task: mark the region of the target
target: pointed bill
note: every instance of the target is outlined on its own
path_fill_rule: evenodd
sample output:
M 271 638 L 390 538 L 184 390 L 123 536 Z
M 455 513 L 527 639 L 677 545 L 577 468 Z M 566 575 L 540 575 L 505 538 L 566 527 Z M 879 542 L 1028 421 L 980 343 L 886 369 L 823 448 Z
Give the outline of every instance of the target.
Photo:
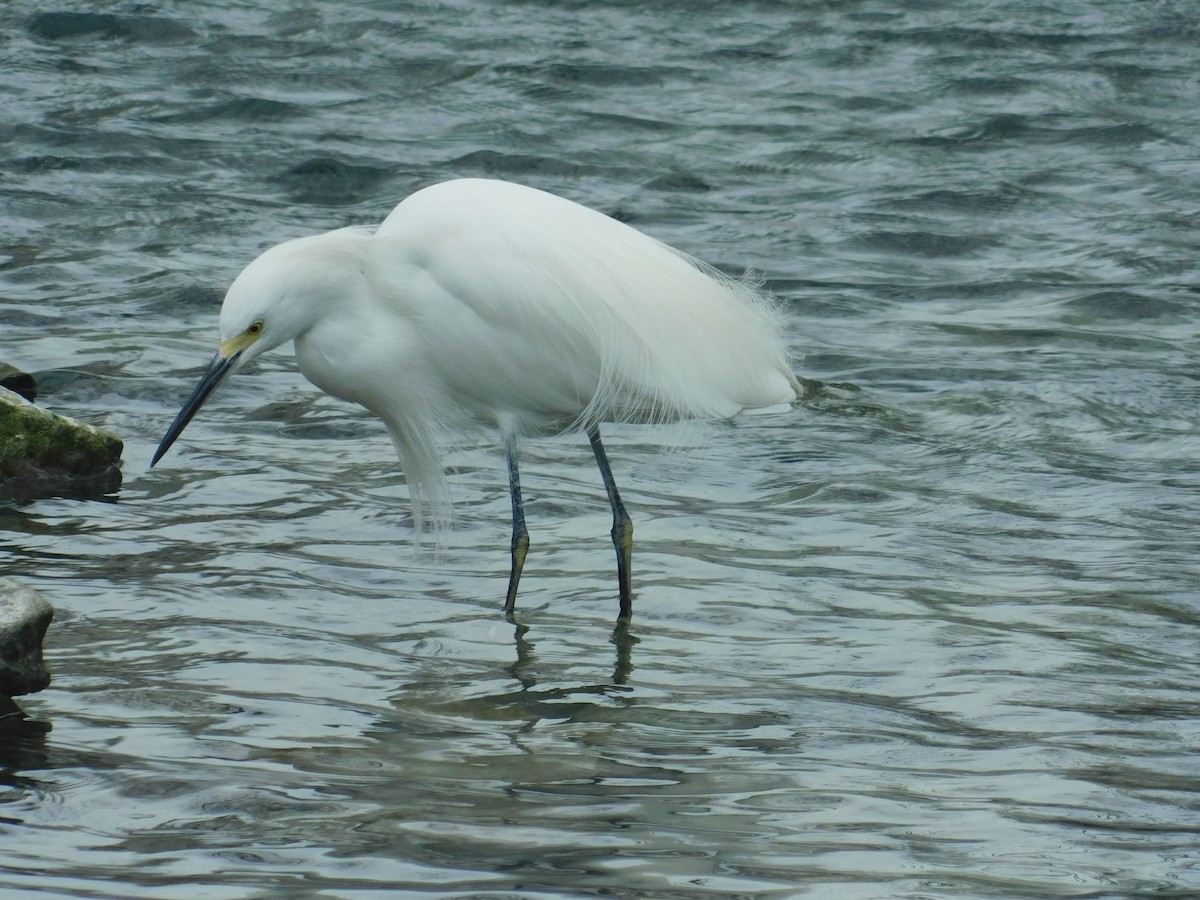
M 241 353 L 237 352 L 227 357 L 218 351 L 191 395 L 170 426 L 152 458 L 151 467 L 155 465 L 168 450 L 207 399 L 230 374 Z

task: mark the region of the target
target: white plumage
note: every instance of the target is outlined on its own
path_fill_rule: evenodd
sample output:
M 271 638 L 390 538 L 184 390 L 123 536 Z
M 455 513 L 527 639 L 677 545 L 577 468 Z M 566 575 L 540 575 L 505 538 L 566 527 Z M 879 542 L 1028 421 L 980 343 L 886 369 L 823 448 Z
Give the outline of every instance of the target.
M 221 351 L 154 455 L 156 463 L 210 393 L 227 375 L 264 351 L 293 339 L 301 373 L 325 392 L 362 405 L 383 418 L 393 438 L 413 496 L 418 525 L 423 504 L 440 517 L 449 507 L 439 447 L 450 433 L 473 421 L 496 425 L 506 437 L 514 497 L 514 562 L 509 605 L 519 576 L 517 520 L 524 531 L 515 461 L 515 435 L 578 427 L 587 431 L 601 460 L 598 425 L 606 420 L 654 421 L 721 417 L 795 401 L 804 391 L 785 362 L 777 310 L 749 284 L 732 280 L 610 217 L 551 194 L 499 180 L 463 179 L 427 187 L 401 202 L 376 231 L 349 228 L 279 244 L 248 265 L 227 292 L 220 318 Z M 620 499 L 606 474 L 616 522 Z

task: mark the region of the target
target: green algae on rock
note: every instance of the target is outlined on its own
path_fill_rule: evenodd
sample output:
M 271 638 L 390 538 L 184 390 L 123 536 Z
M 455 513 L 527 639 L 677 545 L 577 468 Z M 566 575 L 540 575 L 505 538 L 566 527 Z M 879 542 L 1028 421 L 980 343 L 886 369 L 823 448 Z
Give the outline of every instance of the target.
M 0 487 L 22 493 L 92 496 L 115 491 L 120 485 L 120 463 L 124 443 L 113 434 L 38 407 L 12 391 L 0 387 Z

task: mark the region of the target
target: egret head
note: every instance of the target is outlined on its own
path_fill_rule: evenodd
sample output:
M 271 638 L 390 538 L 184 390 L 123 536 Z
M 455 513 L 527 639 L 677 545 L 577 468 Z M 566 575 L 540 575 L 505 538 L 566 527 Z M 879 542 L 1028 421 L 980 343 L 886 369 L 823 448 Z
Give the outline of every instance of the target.
M 329 301 L 345 288 L 345 270 L 359 271 L 356 266 L 345 266 L 346 254 L 333 258 L 328 251 L 341 231 L 324 235 L 298 239 L 272 247 L 247 266 L 229 288 L 221 309 L 219 347 L 203 376 L 171 425 L 152 458 L 151 466 L 159 461 L 212 393 L 234 372 L 261 354 L 301 335 L 331 306 Z

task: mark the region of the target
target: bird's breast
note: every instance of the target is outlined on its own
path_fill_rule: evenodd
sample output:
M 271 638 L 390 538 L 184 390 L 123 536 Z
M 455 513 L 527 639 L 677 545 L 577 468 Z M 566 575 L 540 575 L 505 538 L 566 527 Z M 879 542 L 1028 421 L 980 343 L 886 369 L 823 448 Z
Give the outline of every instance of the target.
M 387 393 L 386 384 L 395 380 L 394 354 L 389 354 L 379 346 L 379 337 L 364 340 L 362 331 L 330 323 L 321 323 L 295 339 L 294 345 L 298 367 L 307 380 L 329 395 L 358 404 L 381 414 L 379 396 Z

